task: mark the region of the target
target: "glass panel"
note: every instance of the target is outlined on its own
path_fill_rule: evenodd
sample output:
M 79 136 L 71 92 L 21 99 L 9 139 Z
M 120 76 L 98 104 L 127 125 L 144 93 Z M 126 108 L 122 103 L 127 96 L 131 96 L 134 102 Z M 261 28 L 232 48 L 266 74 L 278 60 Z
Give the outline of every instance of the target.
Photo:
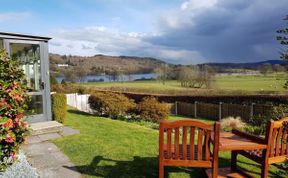
M 0 39 L 0 49 L 4 48 L 3 47 L 3 41 L 4 40 Z
M 41 82 L 40 63 L 40 46 L 37 44 L 27 44 L 15 43 L 11 43 L 10 46 L 10 51 L 11 57 L 12 59 L 16 59 L 20 61 L 21 67 L 26 75 L 27 79 L 28 86 L 31 92 L 32 91 L 40 91 Z
M 43 112 L 43 99 L 42 95 L 32 95 L 31 98 L 31 100 L 29 104 L 28 105 L 28 110 L 26 112 L 27 115 L 31 115 L 42 114 Z

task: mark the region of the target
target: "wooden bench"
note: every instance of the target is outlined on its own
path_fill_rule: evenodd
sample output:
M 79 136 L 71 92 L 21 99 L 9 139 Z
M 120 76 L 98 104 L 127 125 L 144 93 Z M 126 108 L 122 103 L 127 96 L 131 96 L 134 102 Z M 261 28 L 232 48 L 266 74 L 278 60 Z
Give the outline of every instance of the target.
M 220 125 L 218 122 L 214 124 L 208 124 L 203 122 L 192 120 L 181 120 L 172 122 L 164 121 L 164 120 L 160 122 L 159 139 L 159 178 L 164 178 L 164 167 L 167 166 L 199 167 L 204 168 L 212 168 L 212 177 L 216 178 L 218 174 L 218 157 L 219 141 Z
M 288 136 L 287 129 L 284 129 L 283 122 L 288 122 L 288 116 L 278 121 L 269 121 L 267 125 L 266 134 L 265 138 L 260 137 L 256 136 L 234 129 L 233 128 L 232 132 L 237 135 L 251 140 L 254 142 L 267 145 L 265 149 L 249 150 L 244 150 L 232 151 L 231 162 L 231 169 L 236 170 L 237 155 L 239 154 L 244 156 L 260 164 L 261 164 L 261 178 L 268 178 L 269 165 L 276 163 L 280 163 L 288 161 Z

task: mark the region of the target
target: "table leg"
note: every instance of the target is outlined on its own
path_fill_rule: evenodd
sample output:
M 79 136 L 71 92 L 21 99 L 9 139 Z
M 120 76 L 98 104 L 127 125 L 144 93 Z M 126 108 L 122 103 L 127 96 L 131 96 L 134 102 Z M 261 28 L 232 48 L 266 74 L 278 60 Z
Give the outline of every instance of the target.
M 237 151 L 231 151 L 231 170 L 235 171 L 237 167 L 237 153 L 238 155 Z

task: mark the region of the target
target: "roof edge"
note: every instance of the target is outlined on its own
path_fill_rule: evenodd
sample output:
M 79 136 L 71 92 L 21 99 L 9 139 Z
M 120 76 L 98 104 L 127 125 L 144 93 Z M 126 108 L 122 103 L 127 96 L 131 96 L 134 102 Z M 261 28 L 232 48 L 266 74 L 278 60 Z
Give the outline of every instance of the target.
M 0 36 L 3 35 L 7 36 L 22 37 L 27 38 L 38 39 L 49 40 L 53 38 L 41 36 L 29 35 L 16 33 L 4 32 L 0 32 Z

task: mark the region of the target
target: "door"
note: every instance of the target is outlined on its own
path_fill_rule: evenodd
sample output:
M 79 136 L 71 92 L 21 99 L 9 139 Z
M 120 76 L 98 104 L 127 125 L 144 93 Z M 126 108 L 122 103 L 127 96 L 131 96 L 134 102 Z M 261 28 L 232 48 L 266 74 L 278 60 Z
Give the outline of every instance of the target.
M 50 120 L 50 116 L 49 112 L 51 112 L 50 103 L 50 96 L 49 79 L 48 75 L 49 75 L 47 64 L 48 64 L 48 59 L 47 47 L 47 43 L 39 41 L 12 40 L 5 40 L 4 44 L 7 51 L 11 58 L 20 61 L 20 66 L 23 70 L 26 76 L 28 88 L 29 88 L 29 95 L 31 96 L 31 100 L 28 105 L 28 110 L 26 111 L 27 119 L 30 123 L 33 122 L 39 122 L 43 121 Z

